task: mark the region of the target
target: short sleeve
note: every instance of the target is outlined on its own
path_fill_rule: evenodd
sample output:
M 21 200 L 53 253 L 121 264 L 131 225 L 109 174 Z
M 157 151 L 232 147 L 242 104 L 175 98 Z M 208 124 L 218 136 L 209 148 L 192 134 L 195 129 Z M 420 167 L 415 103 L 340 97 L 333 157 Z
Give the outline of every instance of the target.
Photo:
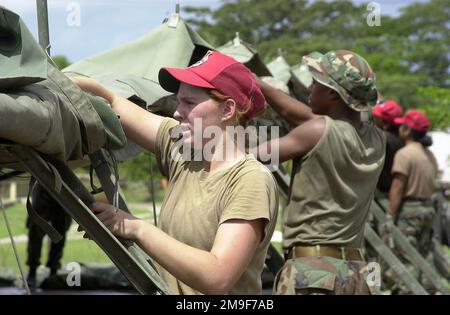
M 269 170 L 262 166 L 257 167 L 241 175 L 229 189 L 225 201 L 223 210 L 219 222 L 220 225 L 228 220 L 235 219 L 249 220 L 263 219 L 267 220 L 264 233 L 266 235 L 276 219 L 276 215 L 278 207 L 278 194 L 275 181 Z
M 409 160 L 408 157 L 403 154 L 403 150 L 398 150 L 394 158 L 394 160 L 391 173 L 393 174 L 398 173 L 407 176 L 411 173 L 410 172 L 411 165 Z
M 162 174 L 170 179 L 170 171 L 173 167 L 174 161 L 172 154 L 172 149 L 176 143 L 173 138 L 173 134 L 172 133 L 175 126 L 179 125 L 178 121 L 171 118 L 165 118 L 162 122 L 157 132 L 156 141 L 155 154 L 159 168 Z

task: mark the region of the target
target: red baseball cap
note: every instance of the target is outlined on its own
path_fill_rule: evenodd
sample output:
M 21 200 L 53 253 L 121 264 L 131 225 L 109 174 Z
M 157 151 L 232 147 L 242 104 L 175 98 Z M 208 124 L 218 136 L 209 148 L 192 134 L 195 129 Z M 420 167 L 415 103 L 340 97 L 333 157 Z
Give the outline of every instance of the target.
M 390 124 L 395 124 L 394 120 L 397 118 L 401 117 L 403 114 L 403 110 L 401 106 L 396 102 L 393 100 L 388 100 L 384 102 L 375 106 L 372 110 L 372 114 L 380 118 L 384 121 Z
M 214 89 L 222 94 L 235 100 L 238 107 L 242 108 L 250 102 L 250 108 L 245 115 L 249 119 L 255 116 L 265 108 L 265 99 L 261 91 L 259 86 L 252 73 L 247 67 L 230 57 L 219 52 L 209 50 L 202 59 L 189 67 L 184 69 L 176 68 L 164 68 L 160 69 L 158 78 L 161 86 L 166 90 L 173 93 L 177 93 L 181 82 L 191 85 L 203 88 Z
M 397 118 L 395 119 L 395 123 L 399 124 L 403 124 L 408 126 L 420 132 L 427 132 L 430 126 L 430 122 L 427 116 L 423 113 L 417 110 L 413 109 L 408 111 L 404 117 Z

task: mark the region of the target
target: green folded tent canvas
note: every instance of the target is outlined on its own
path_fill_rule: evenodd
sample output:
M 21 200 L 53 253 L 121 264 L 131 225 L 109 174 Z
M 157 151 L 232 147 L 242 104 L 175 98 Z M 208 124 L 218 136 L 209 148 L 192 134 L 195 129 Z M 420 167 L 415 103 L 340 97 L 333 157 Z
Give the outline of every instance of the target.
M 34 39 L 32 35 L 18 15 L 13 12 L 8 10 L 0 5 L 0 75 L 0 90 L 14 87 L 15 88 L 44 80 L 47 78 L 47 60 L 46 53 L 41 49 L 39 45 Z
M 54 67 L 50 59 L 38 44 L 19 16 L 6 8 L 0 6 L 0 59 L 1 63 L 0 72 L 0 138 L 29 146 L 40 152 L 65 161 L 82 159 L 85 154 L 91 153 L 110 144 L 112 148 L 120 148 L 125 144 L 125 138 L 116 117 L 105 103 L 100 100 L 91 98 L 77 87 L 71 80 Z M 114 128 L 120 133 L 113 139 L 109 139 L 107 126 L 104 122 L 105 114 L 109 117 L 105 120 L 118 124 L 120 128 Z M 14 159 L 6 152 L 1 151 L 0 156 L 0 164 L 14 164 Z M 96 109 L 100 110 L 104 115 L 100 116 Z M 124 140 L 122 143 L 115 143 L 115 140 Z

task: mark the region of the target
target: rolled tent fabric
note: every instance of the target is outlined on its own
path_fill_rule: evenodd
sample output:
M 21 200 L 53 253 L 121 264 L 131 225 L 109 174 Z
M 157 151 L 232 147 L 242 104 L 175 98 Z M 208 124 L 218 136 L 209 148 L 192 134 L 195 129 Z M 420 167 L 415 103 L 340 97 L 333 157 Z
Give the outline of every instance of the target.
M 0 93 L 0 137 L 18 143 L 32 147 L 38 151 L 62 160 L 79 159 L 83 157 L 82 150 L 81 135 L 77 117 L 71 110 L 67 108 L 58 96 L 54 94 L 45 87 L 37 84 L 33 84 L 18 90 L 6 93 Z M 4 163 L 11 160 L 3 158 L 0 150 L 0 162 Z
M 89 97 L 67 77 L 54 67 L 49 58 L 35 40 L 19 16 L 6 8 L 0 7 L 0 81 L 0 137 L 14 142 L 32 147 L 40 152 L 65 161 L 82 159 L 85 154 L 92 153 L 103 147 L 111 146 L 118 148 L 122 138 L 120 123 L 116 121 L 119 127 L 114 129 L 117 134 L 115 139 L 110 139 L 109 130 L 105 129 L 104 120 L 114 121 L 115 115 L 105 103 L 103 107 L 98 104 L 104 100 L 96 100 L 99 109 L 102 109 L 102 117 L 98 114 Z M 0 151 L 0 163 L 12 163 L 15 159 L 5 152 Z
M 18 15 L 0 5 L 0 90 L 14 87 L 16 88 L 47 79 L 47 57 L 45 52 L 41 49 L 39 45 L 34 39 L 32 35 Z

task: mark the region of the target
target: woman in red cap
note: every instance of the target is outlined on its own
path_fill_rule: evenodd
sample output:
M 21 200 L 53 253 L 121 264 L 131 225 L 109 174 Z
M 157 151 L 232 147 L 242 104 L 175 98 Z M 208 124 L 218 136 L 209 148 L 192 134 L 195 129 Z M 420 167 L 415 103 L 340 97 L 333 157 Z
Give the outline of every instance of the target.
M 430 126 L 430 122 L 427 116 L 423 113 L 417 110 L 411 110 L 403 117 L 395 119 L 395 123 L 400 124 L 399 134 L 401 138 L 405 143 L 405 147 L 401 149 L 396 153 L 392 169 L 393 179 L 389 195 L 389 204 L 388 213 L 401 230 L 410 241 L 413 246 L 417 248 L 422 255 L 426 258 L 430 252 L 431 247 L 432 227 L 432 222 L 434 211 L 431 201 L 431 197 L 434 191 L 434 183 L 437 176 L 438 169 L 436 160 L 432 152 L 426 148 L 432 143 L 427 135 Z M 400 288 L 400 293 L 407 293 L 404 288 Z M 415 270 L 417 278 L 419 277 L 417 269 Z
M 230 135 L 227 128 L 245 124 L 264 109 L 265 100 L 252 74 L 245 66 L 233 59 L 217 52 L 209 51 L 200 61 L 186 69 L 164 68 L 159 71 L 159 82 L 164 89 L 176 93 L 179 103 L 173 119 L 157 116 L 122 98 L 89 79 L 75 79 L 76 83 L 83 89 L 106 99 L 120 117 L 124 130 L 129 138 L 155 154 L 161 171 L 170 181 L 161 209 L 158 228 L 104 203 L 94 203 L 91 208 L 96 215 L 115 235 L 133 240 L 158 263 L 161 276 L 174 294 L 258 294 L 261 290 L 261 276 L 268 247 L 274 230 L 278 205 L 278 196 L 275 182 L 269 170 L 236 144 L 234 135 Z
M 398 134 L 399 125 L 394 122 L 395 118 L 400 118 L 403 114 L 403 110 L 401 106 L 393 100 L 388 100 L 375 106 L 372 110 L 375 125 L 384 131 L 386 138 L 386 149 L 385 162 L 376 187 L 383 197 L 386 196 L 389 192 L 392 180 L 392 176 L 391 171 L 395 154 L 404 145 Z

